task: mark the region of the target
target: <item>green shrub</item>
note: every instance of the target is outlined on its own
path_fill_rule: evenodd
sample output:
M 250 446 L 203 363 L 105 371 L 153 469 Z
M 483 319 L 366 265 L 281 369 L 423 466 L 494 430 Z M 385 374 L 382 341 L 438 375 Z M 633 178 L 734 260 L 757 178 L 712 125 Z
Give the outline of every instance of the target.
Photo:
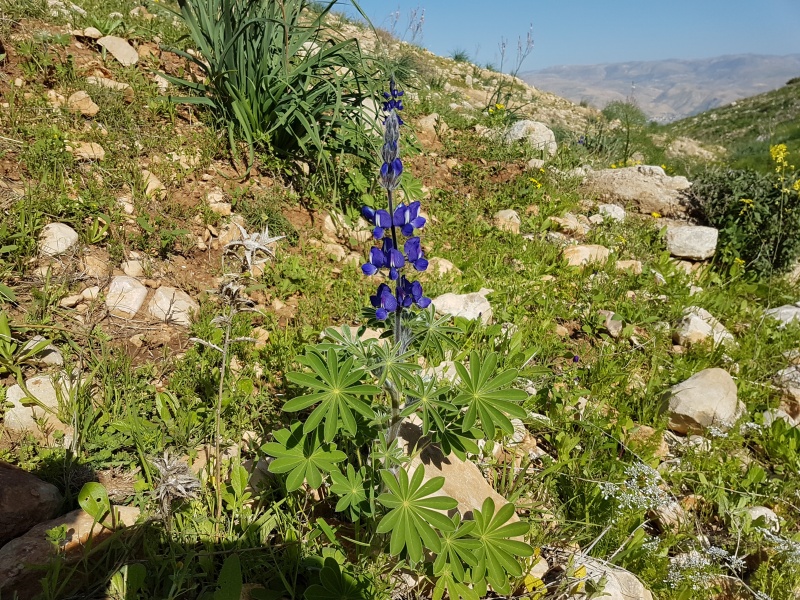
M 720 230 L 719 257 L 726 264 L 743 261 L 748 268 L 762 274 L 784 271 L 800 256 L 800 205 L 796 191 L 786 188 L 774 173 L 766 175 L 754 171 L 717 168 L 710 168 L 697 175 L 690 190 L 691 200 L 708 224 Z
M 332 156 L 340 152 L 370 159 L 374 156 L 372 139 L 364 133 L 364 121 L 376 118 L 367 112 L 363 102 L 376 96 L 372 82 L 356 39 L 338 40 L 324 27 L 323 20 L 337 1 L 331 0 L 317 13 L 310 12 L 308 0 L 286 0 L 271 2 L 256 0 L 179 0 L 180 10 L 199 55 L 173 50 L 199 68 L 207 79 L 200 81 L 170 77 L 170 82 L 195 92 L 194 96 L 173 100 L 207 106 L 216 119 L 227 128 L 232 149 L 236 154 L 236 138 L 243 138 L 248 144 L 252 165 L 255 147 L 270 149 L 279 155 L 308 160 L 330 173 L 333 167 Z

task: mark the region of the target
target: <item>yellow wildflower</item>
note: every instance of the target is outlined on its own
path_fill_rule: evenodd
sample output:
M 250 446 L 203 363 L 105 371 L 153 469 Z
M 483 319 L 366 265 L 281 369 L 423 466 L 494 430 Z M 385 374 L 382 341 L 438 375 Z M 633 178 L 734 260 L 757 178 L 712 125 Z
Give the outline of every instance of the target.
M 745 263 L 746 262 L 742 259 L 737 257 L 737 258 L 734 259 L 734 263 L 738 266 L 743 266 Z
M 794 190 L 800 193 L 800 179 L 799 179 L 794 182 L 793 187 Z
M 788 155 L 788 150 L 786 144 L 778 144 L 770 147 L 770 153 L 772 160 L 776 163 L 778 170 L 780 167 L 784 167 L 788 165 L 787 157 Z
M 617 167 L 616 163 L 612 163 L 610 166 L 612 169 L 616 169 Z
M 537 179 L 533 178 L 529 178 L 529 181 L 535 185 L 537 189 L 541 188 L 542 186 L 542 185 Z
M 505 108 L 504 104 L 498 103 L 496 103 L 495 106 L 496 109 L 499 110 L 504 110 Z
M 651 212 L 651 215 L 652 217 L 657 219 L 662 217 L 662 215 L 658 212 Z
M 660 165 L 662 169 L 666 171 L 667 170 L 667 166 L 664 164 L 662 164 Z

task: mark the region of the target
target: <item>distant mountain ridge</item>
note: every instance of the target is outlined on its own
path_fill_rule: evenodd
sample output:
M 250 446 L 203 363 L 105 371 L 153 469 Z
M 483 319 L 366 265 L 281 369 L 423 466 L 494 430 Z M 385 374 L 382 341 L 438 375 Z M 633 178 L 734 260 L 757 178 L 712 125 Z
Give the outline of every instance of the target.
M 656 61 L 642 61 L 593 65 L 559 66 L 521 73 L 520 78 L 540 89 L 559 95 L 575 102 L 586 102 L 600 109 L 612 100 L 623 100 L 632 96 L 649 117 L 660 122 L 668 122 L 683 118 L 751 96 L 781 87 L 791 78 L 800 76 L 800 54 L 781 56 L 744 54 L 692 60 L 671 59 Z

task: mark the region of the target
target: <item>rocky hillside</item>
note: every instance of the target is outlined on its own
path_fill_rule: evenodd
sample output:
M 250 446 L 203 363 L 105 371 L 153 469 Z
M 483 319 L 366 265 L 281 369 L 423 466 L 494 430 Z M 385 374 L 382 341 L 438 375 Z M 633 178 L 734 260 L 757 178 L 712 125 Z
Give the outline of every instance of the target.
M 632 62 L 581 66 L 559 66 L 520 74 L 523 79 L 540 89 L 547 90 L 576 102 L 584 103 L 600 108 L 612 101 L 633 98 L 651 119 L 661 122 L 668 122 L 687 117 L 725 105 L 737 100 L 778 88 L 800 73 L 800 55 L 777 56 L 738 55 L 692 60 L 671 60 Z
M 490 598 L 665 600 L 746 598 L 788 600 L 800 594 L 800 479 L 800 294 L 785 276 L 758 273 L 731 251 L 730 232 L 695 221 L 691 182 L 666 164 L 615 154 L 627 136 L 593 111 L 475 67 L 434 56 L 336 18 L 330 21 L 336 40 L 356 36 L 374 64 L 409 53 L 393 70 L 409 92 L 395 89 L 361 126 L 387 129 L 381 157 L 365 163 L 342 151 L 331 161 L 338 173 L 326 179 L 316 160 L 285 154 L 258 139 L 252 164 L 244 164 L 245 139 L 200 100 L 184 105 L 170 76 L 205 81 L 186 25 L 160 3 L 49 1 L 3 7 L 0 95 L 0 596 L 5 599 L 367 599 Z M 334 43 L 326 29 L 291 57 L 276 55 L 301 67 Z M 490 102 L 502 82 L 509 84 L 511 102 Z

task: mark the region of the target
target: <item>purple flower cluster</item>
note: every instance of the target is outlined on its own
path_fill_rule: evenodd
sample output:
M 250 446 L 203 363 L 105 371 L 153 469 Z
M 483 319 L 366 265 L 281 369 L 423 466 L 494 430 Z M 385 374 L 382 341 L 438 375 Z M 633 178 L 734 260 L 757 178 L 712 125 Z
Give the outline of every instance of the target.
M 384 93 L 383 109 L 387 114 L 384 124 L 384 142 L 381 152 L 383 162 L 380 172 L 380 184 L 387 190 L 388 210 L 362 207 L 362 215 L 374 226 L 373 235 L 376 240 L 381 240 L 381 247 L 373 246 L 370 250 L 368 262 L 361 267 L 364 274 L 370 276 L 380 272 L 387 272 L 390 281 L 396 281 L 395 292 L 385 283 L 381 283 L 376 292 L 370 299 L 378 319 L 385 320 L 390 314 L 415 305 L 424 309 L 432 301 L 423 295 L 421 283 L 410 281 L 399 272 L 408 264 L 418 271 L 425 271 L 428 265 L 418 236 L 413 233 L 425 225 L 426 219 L 420 215 L 420 202 L 402 203 L 393 207 L 393 192 L 399 185 L 403 167 L 399 154 L 399 127 L 404 123 L 396 111 L 404 109 L 401 98 L 405 92 L 396 89 L 394 80 L 390 80 L 390 92 Z M 406 238 L 401 251 L 398 239 L 398 233 Z

